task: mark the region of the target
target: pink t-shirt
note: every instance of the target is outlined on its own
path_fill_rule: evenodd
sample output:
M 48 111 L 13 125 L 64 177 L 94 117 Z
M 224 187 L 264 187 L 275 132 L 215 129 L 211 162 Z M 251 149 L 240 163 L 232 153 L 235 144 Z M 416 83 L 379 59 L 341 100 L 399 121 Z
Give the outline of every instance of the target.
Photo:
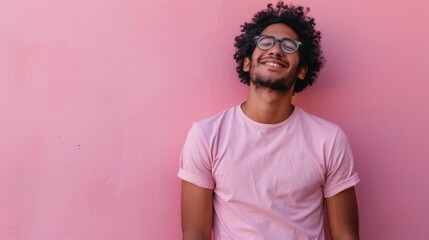
M 214 190 L 213 203 L 214 207 L 213 230 L 214 240 L 283 240 L 324 239 L 324 198 L 328 198 L 358 183 L 360 179 L 354 169 L 352 153 L 346 137 L 338 126 L 312 115 L 297 107 L 289 118 L 279 124 L 264 124 L 253 121 L 244 114 L 238 105 L 205 120 L 193 124 L 188 136 L 181 155 L 178 176 L 182 179 L 201 187 Z

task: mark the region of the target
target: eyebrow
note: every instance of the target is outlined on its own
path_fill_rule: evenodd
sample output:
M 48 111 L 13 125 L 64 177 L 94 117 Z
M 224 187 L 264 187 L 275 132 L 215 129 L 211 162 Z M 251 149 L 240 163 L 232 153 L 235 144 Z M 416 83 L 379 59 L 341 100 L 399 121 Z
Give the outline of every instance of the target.
M 270 35 L 268 35 L 262 34 L 258 36 L 262 37 L 264 36 L 274 38 L 276 40 L 281 40 L 279 41 L 288 40 L 292 40 L 300 42 L 299 41 L 299 40 L 288 37 L 286 37 L 279 39 L 274 36 Z

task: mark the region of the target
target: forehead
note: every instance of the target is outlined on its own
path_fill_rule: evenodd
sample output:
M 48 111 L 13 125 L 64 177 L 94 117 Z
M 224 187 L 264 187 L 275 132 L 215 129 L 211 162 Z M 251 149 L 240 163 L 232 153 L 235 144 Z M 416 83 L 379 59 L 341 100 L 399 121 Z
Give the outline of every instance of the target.
M 261 33 L 261 35 L 270 35 L 275 37 L 279 39 L 284 38 L 290 38 L 298 40 L 299 39 L 297 34 L 296 33 L 292 28 L 285 24 L 281 23 L 278 23 L 270 25 L 264 29 Z

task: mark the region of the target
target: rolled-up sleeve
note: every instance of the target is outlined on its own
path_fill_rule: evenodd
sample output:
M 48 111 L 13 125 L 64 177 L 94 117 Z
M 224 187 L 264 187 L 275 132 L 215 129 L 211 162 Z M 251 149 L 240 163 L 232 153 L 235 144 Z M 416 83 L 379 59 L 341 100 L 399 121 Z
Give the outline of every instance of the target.
M 337 133 L 329 153 L 328 156 L 326 176 L 324 187 L 324 197 L 326 198 L 331 197 L 346 189 L 356 185 L 360 180 L 358 175 L 354 167 L 354 162 L 353 155 L 351 150 L 350 145 L 346 136 L 340 128 Z
M 194 184 L 200 187 L 209 189 L 213 189 L 215 185 L 214 180 L 212 176 L 212 156 L 207 139 L 204 136 L 201 130 L 194 124 L 189 132 L 180 157 L 180 168 L 178 172 L 178 177 L 181 179 Z

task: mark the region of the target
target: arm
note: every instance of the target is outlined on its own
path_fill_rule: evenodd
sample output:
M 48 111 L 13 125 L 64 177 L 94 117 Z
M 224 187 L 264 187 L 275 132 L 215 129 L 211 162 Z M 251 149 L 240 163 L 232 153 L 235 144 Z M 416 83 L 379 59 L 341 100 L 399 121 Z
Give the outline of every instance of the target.
M 213 194 L 213 190 L 199 187 L 191 183 L 182 180 L 181 206 L 182 222 L 182 226 L 183 240 L 211 240 L 212 220 L 212 214 L 213 208 L 212 204 Z
M 354 186 L 341 192 L 334 196 L 330 197 L 326 199 L 327 213 L 328 219 L 331 235 L 332 240 L 359 240 L 358 221 L 358 210 L 356 196 Z

